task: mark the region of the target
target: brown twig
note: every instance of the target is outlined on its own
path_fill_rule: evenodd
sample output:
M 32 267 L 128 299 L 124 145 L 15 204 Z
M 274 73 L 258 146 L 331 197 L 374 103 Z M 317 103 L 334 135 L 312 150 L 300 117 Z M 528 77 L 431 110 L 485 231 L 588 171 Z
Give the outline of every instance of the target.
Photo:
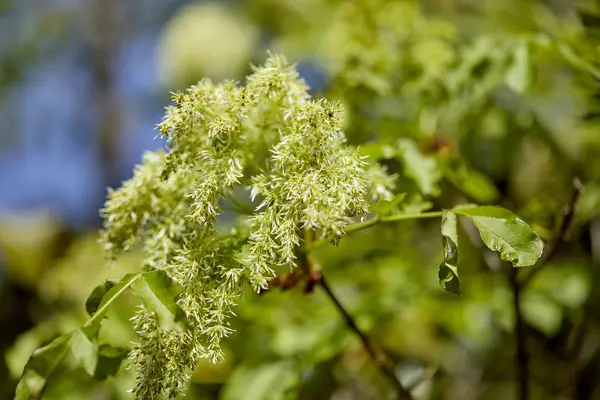
M 386 376 L 394 386 L 398 394 L 398 399 L 413 399 L 409 390 L 405 388 L 396 375 L 393 368 L 392 363 L 388 356 L 374 344 L 371 340 L 357 325 L 353 318 L 348 312 L 333 292 L 327 281 L 321 271 L 320 275 L 319 284 L 335 306 L 344 319 L 347 325 L 360 339 L 363 346 L 371 358 L 382 374 Z

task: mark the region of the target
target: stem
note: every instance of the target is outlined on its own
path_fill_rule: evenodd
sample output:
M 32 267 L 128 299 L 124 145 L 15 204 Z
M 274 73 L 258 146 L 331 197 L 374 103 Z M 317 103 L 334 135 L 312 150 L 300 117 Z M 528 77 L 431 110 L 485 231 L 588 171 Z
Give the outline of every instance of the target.
M 118 290 L 111 298 L 106 301 L 102 307 L 98 308 L 94 314 L 83 326 L 84 328 L 92 325 L 99 316 L 103 317 L 105 312 L 110 306 L 116 300 L 139 279 L 145 274 L 142 272 L 133 277 Z
M 394 222 L 406 220 L 433 218 L 441 217 L 443 213 L 442 211 L 436 211 L 432 212 L 428 212 L 415 214 L 401 214 L 382 217 L 378 215 L 369 220 L 350 225 L 343 230 L 347 234 L 364 230 L 379 224 L 380 223 Z M 317 248 L 328 243 L 328 239 L 321 239 L 313 242 L 311 248 Z
M 408 400 L 413 398 L 410 391 L 404 387 L 394 372 L 392 364 L 390 360 L 384 352 L 378 349 L 366 334 L 360 330 L 355 321 L 332 291 L 327 281 L 321 272 L 320 280 L 319 282 L 324 291 L 331 300 L 339 312 L 343 317 L 347 325 L 360 339 L 363 346 L 381 373 L 387 377 L 394 386 L 398 394 L 398 399 L 403 399 Z
M 526 329 L 523 317 L 521 311 L 521 298 L 522 288 L 519 284 L 517 270 L 513 268 L 509 272 L 509 280 L 513 293 L 513 305 L 515 316 L 515 337 L 516 345 L 515 368 L 517 372 L 517 377 L 519 384 L 518 399 L 525 400 L 528 398 L 529 388 L 529 356 L 526 347 Z

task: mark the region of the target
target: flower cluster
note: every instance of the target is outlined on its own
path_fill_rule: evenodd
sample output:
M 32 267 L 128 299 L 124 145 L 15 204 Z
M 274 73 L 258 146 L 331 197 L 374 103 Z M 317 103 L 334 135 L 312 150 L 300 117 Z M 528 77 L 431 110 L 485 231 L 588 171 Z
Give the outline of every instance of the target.
M 106 250 L 112 257 L 141 241 L 147 255 L 146 268 L 161 269 L 182 289 L 175 302 L 185 317 L 185 329 L 160 326 L 152 310 L 142 307 L 133 320 L 141 339 L 130 356 L 138 372 L 137 397 L 146 399 L 164 395 L 173 399 L 183 389 L 188 374 L 202 357 L 217 362 L 223 358 L 219 342 L 231 332 L 228 321 L 244 286 L 248 285 L 256 291 L 265 288 L 277 267 L 294 266 L 295 252 L 304 231 L 309 230 L 336 243 L 343 234 L 343 229 L 354 216 L 363 215 L 367 210 L 368 185 L 364 177 L 373 175 L 381 179 L 381 173 L 367 174 L 356 149 L 346 146 L 342 127 L 342 109 L 338 104 L 323 100 L 316 101 L 309 98 L 306 86 L 297 73 L 282 57 L 271 56 L 263 66 L 256 68 L 244 87 L 232 82 L 216 84 L 204 79 L 185 93 L 173 94 L 174 105 L 168 108 L 164 119 L 158 128 L 169 144 L 168 152 L 148 153 L 132 178 L 116 191 L 111 191 L 104 212 L 106 222 L 102 238 Z M 217 227 L 220 204 L 238 186 L 250 186 L 252 201 L 256 198 L 261 202 L 253 215 L 231 233 L 223 234 Z M 377 183 L 379 195 L 390 186 L 389 182 Z

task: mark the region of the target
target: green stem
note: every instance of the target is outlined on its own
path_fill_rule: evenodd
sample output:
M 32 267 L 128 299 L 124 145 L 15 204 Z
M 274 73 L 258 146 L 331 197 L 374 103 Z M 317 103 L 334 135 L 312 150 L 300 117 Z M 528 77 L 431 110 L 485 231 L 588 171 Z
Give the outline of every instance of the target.
M 130 287 L 139 279 L 144 275 L 144 272 L 138 274 L 131 279 L 121 288 L 116 292 L 114 296 L 107 300 L 105 304 L 97 310 L 91 318 L 84 324 L 84 328 L 92 325 L 98 316 L 104 316 L 104 311 L 108 309 L 112 303 L 116 300 Z
M 414 214 L 403 214 L 387 216 L 383 217 L 377 216 L 369 220 L 350 225 L 343 230 L 347 234 L 363 230 L 381 223 L 394 222 L 406 220 L 433 218 L 441 217 L 443 213 L 442 211 L 432 211 L 434 212 L 429 212 Z M 312 242 L 311 249 L 317 248 L 328 243 L 328 239 L 322 239 Z
M 105 312 L 112 304 L 115 301 L 128 289 L 138 280 L 143 276 L 148 273 L 158 271 L 166 271 L 172 268 L 171 266 L 160 268 L 149 271 L 140 272 L 128 281 L 109 299 L 99 308 L 98 308 L 92 317 L 87 320 L 83 327 L 84 328 L 91 326 L 95 321 L 98 317 L 103 317 Z

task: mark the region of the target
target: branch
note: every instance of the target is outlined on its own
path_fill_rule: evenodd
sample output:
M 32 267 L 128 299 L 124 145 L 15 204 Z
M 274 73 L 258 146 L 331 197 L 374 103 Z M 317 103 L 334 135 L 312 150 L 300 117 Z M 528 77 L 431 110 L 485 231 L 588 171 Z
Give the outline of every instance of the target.
M 414 214 L 402 214 L 387 216 L 381 216 L 377 215 L 371 219 L 362 222 L 349 225 L 344 229 L 344 233 L 347 234 L 364 230 L 377 225 L 381 223 L 394 222 L 408 220 L 432 218 L 437 218 L 442 216 L 442 211 L 432 211 L 434 212 L 429 212 Z M 312 249 L 317 248 L 329 243 L 329 239 L 320 239 L 311 243 Z
M 517 379 L 519 383 L 519 400 L 525 400 L 528 398 L 529 388 L 529 355 L 526 346 L 527 335 L 525 323 L 521 310 L 521 296 L 523 287 L 519 285 L 518 274 L 518 270 L 511 267 L 508 271 L 508 280 L 513 292 L 513 303 L 515 327 L 514 331 L 516 346 L 515 367 L 517 374 Z
M 398 399 L 403 399 L 407 400 L 412 399 L 412 395 L 408 389 L 404 387 L 396 375 L 393 368 L 392 362 L 384 352 L 375 346 L 375 345 L 365 333 L 361 331 L 352 317 L 344 307 L 332 291 L 327 281 L 321 271 L 319 282 L 324 291 L 331 300 L 339 312 L 343 317 L 348 326 L 360 339 L 364 348 L 381 373 L 387 377 L 394 386 L 398 394 Z

